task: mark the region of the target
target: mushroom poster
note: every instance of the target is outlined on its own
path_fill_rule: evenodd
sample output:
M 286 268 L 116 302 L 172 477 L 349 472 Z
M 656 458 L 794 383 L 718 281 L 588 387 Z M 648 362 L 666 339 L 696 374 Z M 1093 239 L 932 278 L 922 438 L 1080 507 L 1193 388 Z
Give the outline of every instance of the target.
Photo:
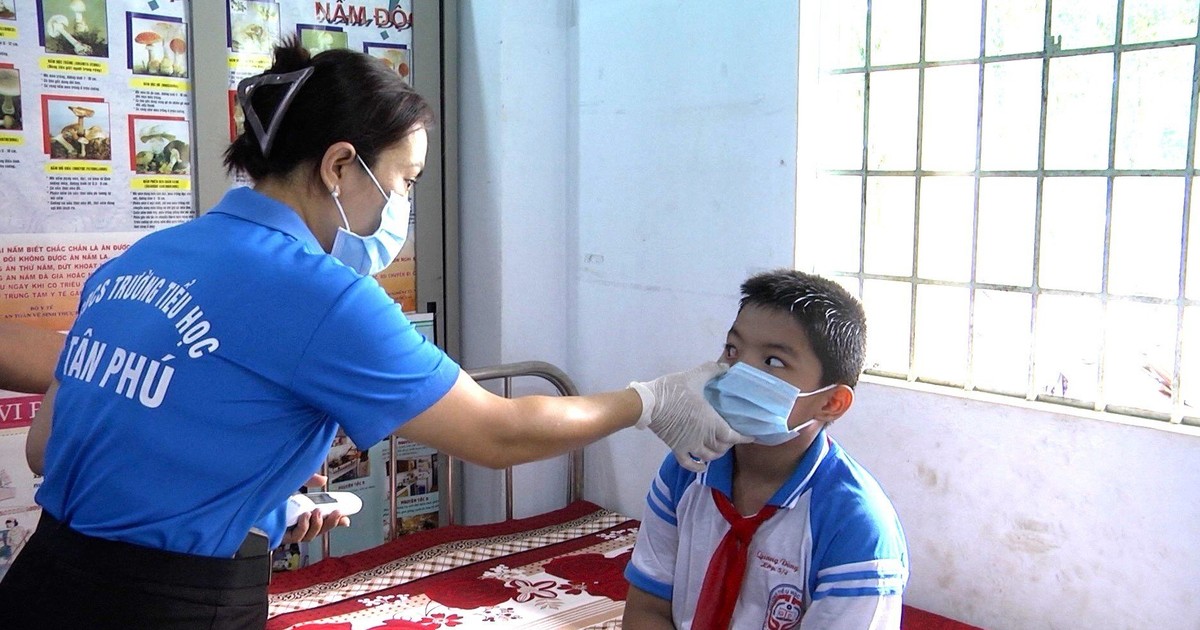
M 0 0 L 0 188 L 5 196 L 0 208 L 0 319 L 65 331 L 74 319 L 82 283 L 96 266 L 125 249 L 144 234 L 185 221 L 196 215 L 189 149 L 192 94 L 188 74 L 188 2 L 180 0 Z M 0 392 L 0 513 L 6 522 L 34 525 L 38 516 L 33 497 L 38 481 L 25 465 L 22 446 L 29 425 L 42 397 Z M 0 575 L 7 568 L 0 560 Z
M 108 0 L 0 0 L 0 185 L 8 201 L 0 210 L 0 317 L 58 330 L 67 329 L 75 315 L 81 283 L 96 266 L 149 232 L 179 223 L 195 216 L 190 144 L 191 86 L 188 76 L 188 2 L 173 0 L 130 1 Z
M 285 37 L 294 36 L 313 55 L 336 48 L 347 48 L 368 54 L 411 84 L 413 71 L 412 40 L 412 1 L 383 0 L 350 2 L 283 2 L 260 0 L 228 0 L 228 35 L 227 40 L 230 72 L 228 90 L 229 129 L 231 140 L 243 132 L 245 116 L 236 100 L 236 85 L 242 79 L 262 72 L 270 66 L 273 46 Z M 416 310 L 415 226 L 416 210 L 410 214 L 409 235 L 397 261 L 374 277 L 407 313 Z

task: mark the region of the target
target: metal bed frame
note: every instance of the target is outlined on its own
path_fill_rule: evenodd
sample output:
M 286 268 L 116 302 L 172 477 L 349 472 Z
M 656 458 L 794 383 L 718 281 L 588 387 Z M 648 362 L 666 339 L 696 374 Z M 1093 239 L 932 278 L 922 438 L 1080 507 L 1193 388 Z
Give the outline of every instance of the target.
M 573 381 L 559 368 L 549 363 L 540 361 L 525 361 L 464 370 L 476 382 L 502 381 L 504 398 L 512 398 L 512 380 L 519 378 L 537 378 L 552 384 L 561 396 L 576 396 L 579 392 Z M 457 523 L 457 494 L 455 489 L 458 479 L 456 458 L 447 456 L 439 461 L 445 483 L 445 494 L 441 503 L 444 516 L 443 526 Z M 568 453 L 568 503 L 580 500 L 583 494 L 583 449 L 578 449 Z M 505 469 L 505 520 L 513 520 L 513 479 L 512 466 Z M 388 527 L 385 542 L 390 542 L 398 537 L 394 523 L 396 511 L 396 498 L 394 491 L 389 493 L 389 522 L 393 524 Z M 322 558 L 330 558 L 330 536 L 328 532 L 321 535 Z M 389 437 L 389 451 L 394 459 L 399 439 L 394 434 Z M 388 482 L 390 488 L 395 488 L 396 466 L 389 467 Z M 322 474 L 327 472 L 323 466 Z

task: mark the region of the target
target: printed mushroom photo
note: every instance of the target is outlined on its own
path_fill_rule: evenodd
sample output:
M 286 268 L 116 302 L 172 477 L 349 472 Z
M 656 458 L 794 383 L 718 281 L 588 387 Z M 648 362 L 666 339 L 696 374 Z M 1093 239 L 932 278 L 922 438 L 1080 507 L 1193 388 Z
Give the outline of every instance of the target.
M 109 134 L 104 124 L 108 119 L 107 104 L 99 103 L 59 103 L 50 103 L 49 109 L 50 139 L 49 145 L 51 159 L 72 159 L 111 160 L 111 143 Z
M 134 156 L 134 169 L 137 174 L 179 175 L 190 173 L 190 148 L 186 138 L 180 138 L 186 125 L 180 120 L 177 124 L 182 127 L 174 134 L 167 123 L 155 122 L 139 126 L 136 138 L 138 142 Z
M 14 4 L 15 0 L 0 0 L 0 20 L 16 20 L 16 15 Z
M 373 45 L 367 44 L 367 50 L 368 54 L 377 59 L 384 65 L 390 69 L 398 73 L 401 78 L 407 83 L 409 83 L 411 70 L 407 49 L 401 46 L 393 47 L 391 46 Z
M 312 56 L 328 50 L 345 48 L 349 46 L 348 34 L 342 31 L 308 27 L 300 27 L 298 30 L 302 46 L 306 48 Z
M 231 25 L 230 34 L 230 45 L 233 52 L 269 54 L 280 36 L 280 30 L 278 6 L 273 2 L 265 2 L 250 0 L 230 0 L 229 9 Z
M 21 91 L 19 71 L 12 68 L 0 68 L 0 130 L 23 130 L 21 102 Z
M 132 71 L 137 74 L 157 74 L 160 66 L 162 57 L 161 36 L 152 31 L 143 31 L 136 34 L 133 39 L 133 43 L 135 51 Z
M 186 40 L 181 37 L 174 37 L 167 43 L 167 49 L 171 52 L 174 69 L 174 76 L 181 77 L 188 77 L 187 53 L 188 49 Z
M 42 0 L 42 14 L 46 16 L 43 28 L 45 51 L 51 53 L 98 57 L 107 57 L 108 53 L 106 0 Z
M 130 68 L 133 73 L 149 75 L 183 77 L 187 77 L 187 51 L 186 28 L 182 23 L 136 19 L 130 19 L 130 28 L 133 35 L 129 43 Z
M 244 132 L 245 115 L 243 110 L 236 97 L 236 91 L 230 90 L 229 93 L 230 125 L 230 142 L 234 141 Z

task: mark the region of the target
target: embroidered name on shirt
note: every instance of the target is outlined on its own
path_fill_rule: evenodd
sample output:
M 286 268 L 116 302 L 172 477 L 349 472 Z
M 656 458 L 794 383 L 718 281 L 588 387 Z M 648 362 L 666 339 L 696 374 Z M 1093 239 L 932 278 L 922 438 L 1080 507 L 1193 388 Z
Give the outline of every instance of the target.
M 756 551 L 755 558 L 758 562 L 760 568 L 781 575 L 786 576 L 799 571 L 799 566 L 784 558 L 780 558 L 766 554 L 761 551 Z

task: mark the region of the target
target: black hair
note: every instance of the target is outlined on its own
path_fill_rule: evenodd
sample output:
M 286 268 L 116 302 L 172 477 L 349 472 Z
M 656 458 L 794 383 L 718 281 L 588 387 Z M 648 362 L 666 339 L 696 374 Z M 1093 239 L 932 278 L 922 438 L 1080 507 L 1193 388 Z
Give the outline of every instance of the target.
M 291 173 L 298 165 L 311 162 L 314 172 L 328 147 L 341 140 L 351 143 L 369 166 L 373 166 L 380 152 L 394 144 L 419 127 L 430 127 L 436 116 L 428 102 L 405 83 L 397 73 L 367 54 L 344 49 L 327 50 L 312 57 L 293 35 L 275 48 L 273 64 L 263 75 L 290 73 L 311 67 L 313 71 L 299 88 L 283 115 L 268 156 L 264 156 L 254 130 L 249 123 L 225 151 L 224 162 L 227 172 L 243 172 L 255 181 Z M 251 107 L 267 129 L 278 107 L 292 84 L 261 84 L 250 93 Z
M 809 343 L 821 364 L 821 387 L 836 383 L 852 386 L 856 385 L 865 361 L 866 323 L 865 313 L 859 301 L 841 286 L 823 277 L 789 269 L 779 269 L 754 275 L 742 284 L 739 310 L 751 305 L 789 312 L 807 335 Z

